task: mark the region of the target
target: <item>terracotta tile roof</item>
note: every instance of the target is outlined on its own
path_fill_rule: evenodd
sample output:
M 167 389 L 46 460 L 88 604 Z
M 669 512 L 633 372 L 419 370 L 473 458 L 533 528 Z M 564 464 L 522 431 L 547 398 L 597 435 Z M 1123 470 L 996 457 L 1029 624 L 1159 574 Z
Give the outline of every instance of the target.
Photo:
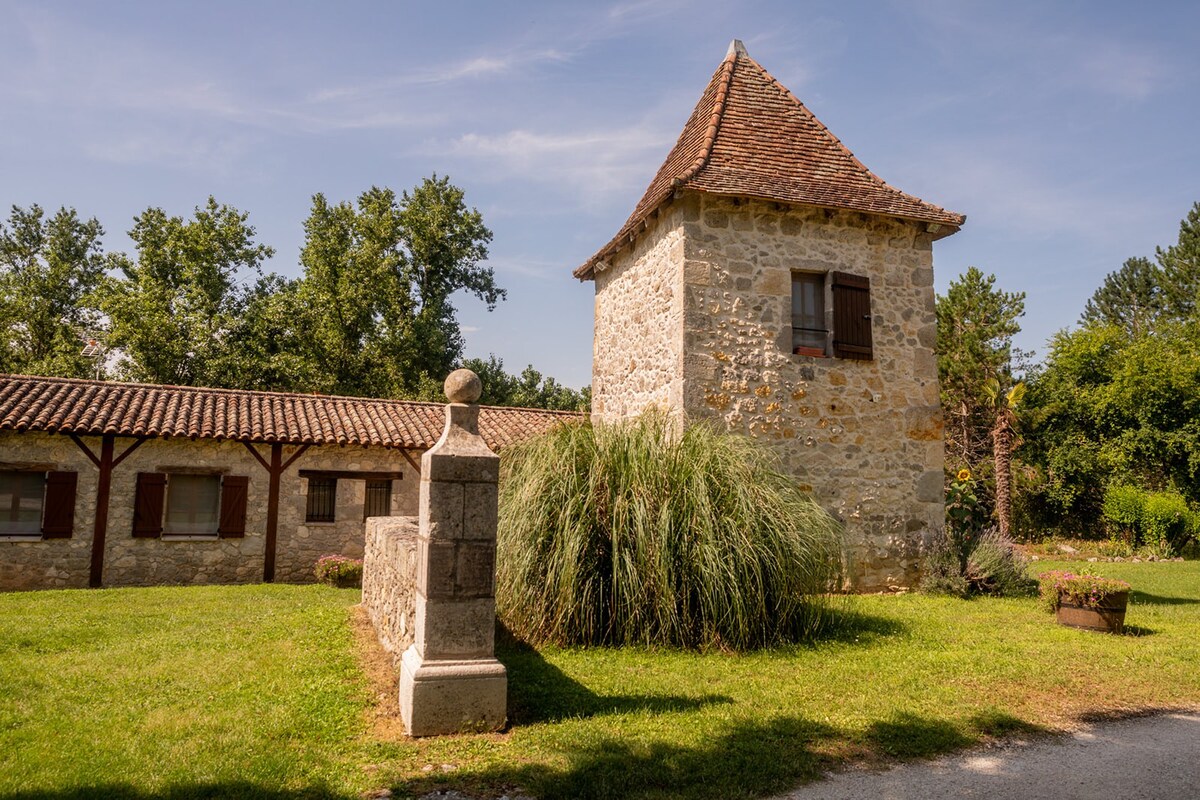
M 444 404 L 426 402 L 124 383 L 0 374 L 0 430 L 29 430 L 82 435 L 109 434 L 171 438 L 178 437 L 270 443 L 364 445 L 426 450 L 438 440 L 444 427 Z M 577 413 L 484 406 L 480 414 L 480 432 L 491 448 L 499 449 L 582 415 Z
M 651 182 L 640 202 L 616 236 L 573 273 L 578 279 L 592 279 L 596 264 L 609 257 L 642 229 L 643 222 L 679 189 L 832 208 L 842 208 L 946 225 L 953 234 L 966 218 L 893 188 L 869 171 L 799 100 L 747 54 L 736 40 L 705 90 L 674 147 Z

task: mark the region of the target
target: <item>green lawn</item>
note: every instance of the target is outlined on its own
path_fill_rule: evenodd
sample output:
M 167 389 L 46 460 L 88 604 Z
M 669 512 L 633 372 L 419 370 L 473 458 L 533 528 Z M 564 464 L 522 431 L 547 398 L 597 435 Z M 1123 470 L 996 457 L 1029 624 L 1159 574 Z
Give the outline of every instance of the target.
M 354 797 L 389 786 L 400 796 L 449 786 L 499 794 L 516 786 L 543 797 L 756 797 L 787 788 L 848 760 L 926 757 L 988 738 L 1061 728 L 1089 713 L 1200 704 L 1200 562 L 1065 564 L 1040 561 L 1035 569 L 1072 567 L 1128 579 L 1135 587 L 1126 636 L 1112 637 L 1058 627 L 1033 599 L 963 601 L 914 595 L 861 597 L 848 600 L 842 634 L 818 644 L 743 655 L 636 650 L 555 650 L 503 644 L 498 655 L 509 666 L 511 730 L 505 734 L 407 741 L 374 722 L 372 691 L 358 661 L 348 620 L 358 592 L 311 586 L 199 587 L 0 594 L 0 796 L 28 798 Z

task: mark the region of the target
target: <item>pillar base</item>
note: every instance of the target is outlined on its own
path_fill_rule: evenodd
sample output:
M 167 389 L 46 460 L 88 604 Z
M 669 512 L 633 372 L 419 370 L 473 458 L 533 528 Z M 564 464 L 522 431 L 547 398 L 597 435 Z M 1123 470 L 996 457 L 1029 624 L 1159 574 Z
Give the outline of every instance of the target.
M 412 736 L 426 736 L 467 732 L 499 731 L 506 722 L 507 675 L 505 667 L 494 658 L 430 661 L 423 660 L 413 645 L 402 655 L 399 685 L 399 703 L 406 733 Z

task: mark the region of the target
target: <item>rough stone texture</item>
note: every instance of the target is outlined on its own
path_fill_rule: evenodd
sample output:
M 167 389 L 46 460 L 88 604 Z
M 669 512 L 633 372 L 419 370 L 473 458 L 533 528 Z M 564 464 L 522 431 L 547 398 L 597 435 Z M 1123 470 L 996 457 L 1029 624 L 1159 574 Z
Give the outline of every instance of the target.
M 248 583 L 262 581 L 268 490 L 268 474 L 239 442 L 156 438 L 145 443 L 113 470 L 103 573 L 103 586 L 174 584 Z M 401 452 L 389 448 L 312 447 L 282 475 L 277 545 L 276 580 L 283 582 L 313 582 L 313 567 L 319 556 L 333 553 L 358 558 L 363 556 L 363 506 L 366 484 L 360 480 L 339 480 L 336 522 L 305 524 L 307 480 L 299 478 L 299 469 L 401 471 L 405 477 L 393 482 L 392 514 L 415 514 L 419 478 Z M 74 533 L 70 539 L 23 541 L 0 538 L 0 590 L 76 587 L 88 586 L 98 470 L 68 437 L 41 432 L 0 432 L 0 463 L 78 472 Z M 137 472 L 174 472 L 249 476 L 246 530 L 243 538 L 191 537 L 133 538 L 131 534 Z M 81 437 L 95 453 L 100 453 L 100 437 Z M 116 438 L 115 452 L 118 456 L 133 439 Z M 260 445 L 259 452 L 269 460 L 269 447 Z M 295 450 L 285 446 L 284 460 Z
M 476 403 L 482 395 L 482 383 L 479 377 L 472 371 L 468 369 L 457 369 L 450 373 L 444 382 L 443 390 L 448 400 L 452 403 Z
M 684 257 L 683 221 L 676 207 L 665 209 L 656 226 L 641 236 L 631 250 L 595 275 L 595 324 L 592 395 L 592 414 L 602 418 L 618 418 L 637 414 L 651 405 L 670 410 L 682 408 L 683 312 L 683 275 L 679 269 Z
M 407 733 L 417 736 L 446 734 L 469 730 L 497 730 L 506 723 L 506 670 L 494 657 L 495 604 L 494 585 L 497 509 L 498 457 L 489 450 L 478 432 L 479 406 L 453 403 L 446 406 L 446 427 L 439 441 L 423 455 L 417 531 L 413 641 L 402 657 L 398 699 Z
M 362 602 L 384 648 L 398 662 L 405 649 L 412 644 L 414 637 L 415 593 L 418 521 L 416 516 L 403 517 L 377 517 L 367 520 L 362 592 Z
M 944 523 L 941 485 L 943 446 L 934 343 L 936 324 L 932 278 L 932 239 L 915 224 L 852 212 L 799 207 L 689 193 L 671 207 L 633 250 L 622 251 L 596 279 L 596 353 L 592 386 L 603 388 L 593 413 L 604 420 L 625 417 L 663 400 L 692 419 L 718 419 L 732 430 L 773 444 L 785 468 L 848 528 L 855 587 L 866 591 L 914 585 L 922 544 Z M 874 358 L 869 361 L 791 355 L 791 273 L 795 270 L 818 272 L 842 271 L 870 277 Z M 676 298 L 663 287 L 682 283 L 682 320 L 665 300 Z M 639 319 L 657 328 L 644 345 Z
M 362 480 L 338 479 L 335 523 L 305 523 L 308 481 L 299 477 L 299 470 L 400 471 L 404 477 L 393 481 L 391 513 L 396 516 L 408 516 L 417 514 L 419 476 L 401 452 L 392 449 L 326 446 L 309 448 L 284 474 L 282 480 L 276 568 L 276 580 L 282 582 L 307 582 L 313 580 L 313 566 L 320 555 L 339 554 L 362 559 L 364 552 L 364 510 L 366 483 Z M 258 477 L 265 492 L 266 474 L 259 466 L 257 477 L 252 473 L 252 482 Z M 292 448 L 285 448 L 284 460 Z
M 78 471 L 74 531 L 70 539 L 34 540 L 0 536 L 0 590 L 23 590 L 49 588 L 82 588 L 88 585 L 93 520 L 87 498 L 95 498 L 98 472 L 69 438 L 42 434 L 19 434 L 0 431 L 0 461 L 6 469 L 30 468 Z

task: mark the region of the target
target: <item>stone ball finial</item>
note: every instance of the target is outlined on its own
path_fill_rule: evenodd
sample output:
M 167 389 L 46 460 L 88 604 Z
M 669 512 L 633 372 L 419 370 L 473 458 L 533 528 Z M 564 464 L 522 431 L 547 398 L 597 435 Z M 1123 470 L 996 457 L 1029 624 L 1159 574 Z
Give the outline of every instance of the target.
M 444 391 L 447 398 L 451 403 L 476 403 L 482 395 L 482 383 L 477 374 L 468 369 L 457 369 L 448 376 L 444 384 Z

